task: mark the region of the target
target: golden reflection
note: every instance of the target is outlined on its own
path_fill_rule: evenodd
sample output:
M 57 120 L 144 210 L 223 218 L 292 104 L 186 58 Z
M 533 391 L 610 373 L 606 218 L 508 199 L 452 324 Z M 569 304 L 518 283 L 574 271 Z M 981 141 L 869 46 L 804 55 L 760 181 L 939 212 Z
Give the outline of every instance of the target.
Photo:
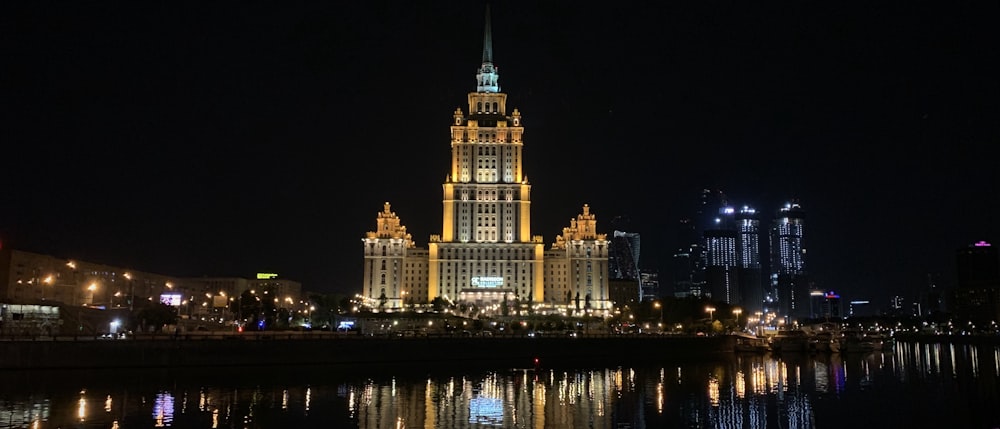
M 714 376 L 710 376 L 708 382 L 708 386 L 707 386 L 709 401 L 712 406 L 716 407 L 720 405 L 720 400 L 719 381 Z
M 78 417 L 81 422 L 85 421 L 87 415 L 86 410 L 87 402 L 85 396 L 86 391 L 81 391 L 80 393 L 81 397 L 78 401 Z
M 547 394 L 547 389 L 545 383 L 535 383 L 533 402 L 533 406 L 531 411 L 535 418 L 534 421 L 534 427 L 538 428 L 542 428 L 546 427 L 545 413 L 545 409 Z
M 657 412 L 659 414 L 663 414 L 664 410 L 665 400 L 664 387 L 664 383 L 661 381 L 656 384 L 656 390 L 657 394 L 656 398 Z
M 112 408 L 112 396 L 108 395 L 105 400 L 104 408 L 105 412 L 111 412 Z
M 623 388 L 622 372 L 620 367 L 617 370 L 613 371 L 612 376 L 615 390 L 621 391 Z
M 738 398 L 743 399 L 746 393 L 746 389 L 745 376 L 741 370 L 736 372 L 735 387 L 736 394 Z
M 218 428 L 219 420 L 219 410 L 215 408 L 212 412 L 212 423 L 211 428 L 216 429 L 214 428 Z
M 289 394 L 287 389 L 283 389 L 285 390 L 282 390 L 281 403 L 281 409 L 283 410 L 287 410 L 288 408 L 288 402 Z
M 304 408 L 306 412 L 310 411 L 311 398 L 311 394 L 312 390 L 311 387 L 307 389 L 306 387 Z

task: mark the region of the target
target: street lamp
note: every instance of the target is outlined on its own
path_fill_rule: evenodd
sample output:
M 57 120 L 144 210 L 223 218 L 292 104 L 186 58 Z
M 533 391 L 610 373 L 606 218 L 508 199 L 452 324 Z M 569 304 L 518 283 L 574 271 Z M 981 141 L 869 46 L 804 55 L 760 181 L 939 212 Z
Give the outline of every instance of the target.
M 129 301 L 129 307 L 130 313 L 133 309 L 134 295 L 134 282 L 132 281 L 132 277 L 130 273 L 127 272 L 123 275 L 129 283 L 129 292 L 130 296 Z
M 733 313 L 736 319 L 736 324 L 737 328 L 740 328 L 739 319 L 740 314 L 742 313 L 742 309 L 741 309 L 737 307 L 732 310 Z M 742 331 L 742 329 L 739 330 Z
M 654 301 L 654 308 L 657 308 L 659 311 L 659 326 L 662 331 L 663 321 L 663 309 L 661 303 L 658 301 Z
M 711 306 L 707 306 L 705 311 L 709 313 L 710 317 L 710 321 L 714 321 L 714 312 L 716 309 L 715 307 Z
M 43 302 L 45 299 L 45 292 L 46 286 L 52 286 L 54 282 L 54 277 L 51 275 L 47 275 L 42 281 L 42 291 L 41 297 Z
M 93 306 L 94 302 L 94 297 L 97 286 L 96 282 L 92 282 L 87 288 L 88 291 L 90 291 L 90 298 L 89 302 L 90 306 Z

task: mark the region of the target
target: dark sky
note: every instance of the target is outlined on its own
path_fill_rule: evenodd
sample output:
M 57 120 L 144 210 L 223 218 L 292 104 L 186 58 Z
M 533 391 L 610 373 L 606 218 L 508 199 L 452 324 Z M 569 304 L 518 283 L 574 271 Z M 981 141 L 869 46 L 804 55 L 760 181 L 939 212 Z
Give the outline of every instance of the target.
M 353 293 L 361 288 L 362 238 L 387 200 L 421 247 L 441 229 L 441 185 L 449 171 L 449 126 L 454 109 L 465 106 L 481 59 L 484 1 L 366 2 L 76 2 L 12 1 L 0 3 L 3 169 L 0 197 L 0 238 L 6 247 L 178 276 L 245 276 L 267 270 L 301 282 L 306 290 Z M 796 198 L 807 212 L 807 267 L 821 288 L 838 290 L 847 298 L 883 302 L 891 294 L 913 295 L 930 272 L 944 285 L 954 284 L 954 250 L 978 240 L 1000 241 L 998 127 L 998 2 L 636 2 L 493 1 L 494 56 L 502 89 L 524 116 L 525 170 L 532 185 L 532 232 L 550 243 L 588 203 L 605 233 L 619 215 L 642 237 L 641 267 L 659 269 L 667 284 L 678 219 L 692 214 L 701 188 L 722 189 L 736 205 L 748 204 L 770 215 L 785 201 Z

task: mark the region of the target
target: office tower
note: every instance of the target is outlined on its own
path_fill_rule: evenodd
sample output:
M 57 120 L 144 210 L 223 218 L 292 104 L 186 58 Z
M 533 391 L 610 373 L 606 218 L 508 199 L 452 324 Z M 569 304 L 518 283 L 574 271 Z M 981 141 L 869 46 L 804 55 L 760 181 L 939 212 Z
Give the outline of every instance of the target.
M 808 317 L 812 319 L 821 319 L 827 321 L 835 321 L 844 317 L 843 312 L 841 298 L 836 292 L 831 291 L 814 290 L 810 292 L 809 303 L 810 308 Z
M 703 271 L 700 265 L 702 250 L 701 240 L 694 221 L 689 218 L 679 220 L 677 234 L 677 248 L 671 258 L 673 295 L 677 297 L 698 296 L 703 296 Z
M 659 279 L 659 272 L 652 269 L 640 269 L 640 298 L 643 300 L 655 300 L 662 297 L 660 290 Z
M 956 268 L 957 282 L 955 302 L 956 316 L 969 319 L 974 321 L 985 322 L 1000 320 L 1000 253 L 996 247 L 985 241 L 980 241 L 956 251 Z
M 706 254 L 706 272 L 705 276 L 707 288 L 711 293 L 713 300 L 739 305 L 742 298 L 737 277 L 737 271 L 739 255 L 737 244 L 739 237 L 735 221 L 735 211 L 731 206 L 723 205 L 710 225 L 704 232 L 704 239 Z
M 678 297 L 694 296 L 695 297 L 710 296 L 711 292 L 706 283 L 707 251 L 705 244 L 704 231 L 714 228 L 714 219 L 720 208 L 724 205 L 725 196 L 721 191 L 704 188 L 700 191 L 698 204 L 693 211 L 693 216 L 680 219 L 677 232 L 677 249 L 674 253 L 672 259 L 674 295 Z
M 804 226 L 805 212 L 797 202 L 791 202 L 779 209 L 772 223 L 771 236 L 771 283 L 772 293 L 776 294 L 777 298 L 780 316 L 799 318 L 808 317 L 808 301 L 809 293 L 805 258 L 806 250 L 804 246 Z
M 639 280 L 640 233 L 626 232 L 630 229 L 629 220 L 626 216 L 616 216 L 612 221 L 613 232 L 612 237 L 609 241 L 609 250 L 608 255 L 609 261 L 609 275 L 612 280 Z
M 467 95 L 467 112 L 460 107 L 453 112 L 450 128 L 450 170 L 443 185 L 441 234 L 430 235 L 427 249 L 417 247 L 387 202 L 377 221 L 378 230 L 369 232 L 364 240 L 364 264 L 363 295 L 371 305 L 392 311 L 409 302 L 420 304 L 441 300 L 467 308 L 495 310 L 501 306 L 527 304 L 532 309 L 606 315 L 611 307 L 608 284 L 608 241 L 605 234 L 597 234 L 596 217 L 587 205 L 546 251 L 541 236 L 531 236 L 531 186 L 522 167 L 524 152 L 522 115 L 518 109 L 509 107 L 506 93 L 501 92 L 499 69 L 494 65 L 491 24 L 487 6 L 481 63 L 475 76 L 476 90 Z
M 735 214 L 738 233 L 737 247 L 738 251 L 738 259 L 737 278 L 741 293 L 741 304 L 745 312 L 752 314 L 763 309 L 763 282 L 762 267 L 760 257 L 761 253 L 760 244 L 760 218 L 756 210 L 748 206 L 744 206 Z

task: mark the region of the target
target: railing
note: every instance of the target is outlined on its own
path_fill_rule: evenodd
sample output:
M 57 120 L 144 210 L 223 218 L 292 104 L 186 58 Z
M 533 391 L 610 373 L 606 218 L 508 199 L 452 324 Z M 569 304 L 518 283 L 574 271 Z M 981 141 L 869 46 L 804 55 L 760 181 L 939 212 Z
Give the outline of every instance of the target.
M 471 333 L 456 332 L 452 333 L 421 333 L 410 335 L 397 331 L 372 332 L 365 334 L 357 332 L 307 331 L 248 331 L 240 332 L 218 331 L 190 331 L 174 333 L 139 333 L 124 335 L 102 334 L 54 335 L 0 334 L 0 342 L 22 341 L 26 342 L 81 341 L 203 341 L 246 340 L 361 340 L 377 338 L 382 339 L 419 340 L 453 338 L 464 338 L 473 340 L 543 338 L 648 338 L 652 340 L 672 338 L 710 338 L 711 336 L 682 335 L 640 334 L 628 333 L 620 334 L 605 332 L 581 332 L 574 336 L 559 332 L 537 332 L 534 336 L 525 331 L 495 333 L 484 335 L 475 332 Z

